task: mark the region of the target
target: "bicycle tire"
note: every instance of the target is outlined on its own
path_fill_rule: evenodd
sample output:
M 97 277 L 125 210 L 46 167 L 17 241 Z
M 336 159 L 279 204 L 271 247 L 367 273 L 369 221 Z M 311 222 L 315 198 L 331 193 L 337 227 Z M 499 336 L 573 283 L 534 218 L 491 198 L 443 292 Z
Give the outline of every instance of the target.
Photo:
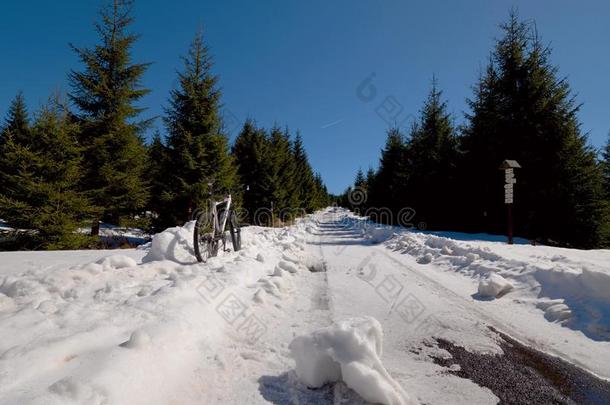
M 231 238 L 233 247 L 235 252 L 241 250 L 241 229 L 234 211 L 231 211 L 229 219 L 229 225 Z
M 216 224 L 217 220 L 214 212 L 201 214 L 197 219 L 194 231 L 194 249 L 197 260 L 201 263 L 205 263 L 209 257 L 217 257 L 219 244 L 216 235 Z

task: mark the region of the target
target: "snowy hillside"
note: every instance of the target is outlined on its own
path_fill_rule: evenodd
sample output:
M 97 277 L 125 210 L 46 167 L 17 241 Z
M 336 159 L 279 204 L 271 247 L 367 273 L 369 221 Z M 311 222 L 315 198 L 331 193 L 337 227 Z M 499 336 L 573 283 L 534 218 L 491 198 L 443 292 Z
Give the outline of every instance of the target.
M 475 240 L 462 241 L 430 233 L 415 233 L 395 228 L 379 229 L 341 209 L 327 209 L 284 229 L 244 228 L 242 252 L 224 252 L 204 265 L 195 262 L 191 245 L 193 224 L 164 231 L 140 249 L 117 251 L 31 252 L 0 253 L 0 404 L 302 404 L 363 403 L 367 401 L 391 404 L 497 404 L 498 398 L 490 389 L 455 374 L 460 364 L 445 366 L 434 359 L 452 357 L 437 341 L 454 343 L 476 353 L 503 353 L 499 331 L 522 343 L 564 359 L 608 380 L 610 376 L 610 251 L 583 251 Z

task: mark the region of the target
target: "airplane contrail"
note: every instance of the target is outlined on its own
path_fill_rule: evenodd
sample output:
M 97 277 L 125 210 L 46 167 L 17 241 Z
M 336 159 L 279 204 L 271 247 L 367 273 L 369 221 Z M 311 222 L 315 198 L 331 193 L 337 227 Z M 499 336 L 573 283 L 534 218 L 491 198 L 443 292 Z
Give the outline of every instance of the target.
M 325 129 L 331 127 L 340 123 L 345 120 L 343 119 L 339 119 L 339 120 L 326 124 L 321 127 L 321 129 Z

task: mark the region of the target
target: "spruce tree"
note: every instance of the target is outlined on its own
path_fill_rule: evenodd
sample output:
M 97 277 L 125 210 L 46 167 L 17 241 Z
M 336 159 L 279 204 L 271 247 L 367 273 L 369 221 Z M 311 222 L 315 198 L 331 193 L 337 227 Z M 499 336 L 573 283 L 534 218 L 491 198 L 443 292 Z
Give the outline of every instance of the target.
M 326 187 L 320 174 L 315 172 L 314 177 L 314 187 L 312 193 L 313 196 L 312 201 L 313 209 L 319 209 L 328 206 L 330 202 L 328 191 Z
M 375 180 L 376 174 L 375 170 L 373 168 L 369 167 L 366 174 L 366 179 L 365 179 L 367 191 L 371 192 L 370 191 L 370 188 L 372 184 L 373 184 Z
M 9 186 L 5 183 L 6 176 L 14 174 L 17 169 L 9 159 L 7 155 L 8 142 L 12 142 L 18 145 L 28 145 L 31 141 L 29 123 L 29 116 L 27 110 L 23 93 L 19 92 L 11 103 L 5 122 L 0 131 L 0 191 Z
M 267 159 L 268 153 L 268 144 L 265 131 L 256 127 L 252 120 L 246 120 L 240 133 L 237 137 L 232 149 L 232 155 L 237 165 L 238 175 L 239 181 L 245 189 L 243 199 L 243 207 L 246 211 L 245 220 L 250 223 L 255 223 L 255 215 L 258 209 L 264 207 L 269 207 L 270 202 L 266 182 L 269 171 L 269 163 Z
M 19 92 L 11 103 L 5 122 L 5 123 L 0 132 L 0 140 L 6 139 L 6 137 L 11 136 L 13 140 L 19 143 L 29 141 L 29 117 L 24 97 L 22 92 Z
M 205 207 L 210 192 L 214 191 L 217 195 L 234 187 L 236 173 L 233 160 L 229 153 L 228 139 L 221 131 L 222 125 L 219 112 L 220 104 L 220 92 L 217 87 L 218 78 L 212 72 L 212 63 L 209 51 L 204 42 L 203 33 L 199 32 L 191 44 L 188 54 L 183 60 L 185 69 L 178 73 L 179 87 L 171 92 L 170 105 L 166 112 L 165 122 L 168 130 L 168 145 L 172 176 L 171 183 L 171 211 L 164 214 L 172 216 L 171 220 L 176 223 L 184 223 L 196 207 Z
M 81 178 L 82 150 L 78 144 L 77 139 L 79 128 L 58 98 L 53 98 L 39 113 L 33 126 L 29 131 L 30 140 L 26 142 L 10 137 L 5 146 L 6 158 L 16 170 L 10 173 L 5 173 L 5 187 L 0 193 L 0 216 L 6 219 L 11 226 L 17 229 L 26 229 L 33 232 L 21 233 L 20 238 L 27 237 L 26 246 L 30 248 L 69 249 L 82 247 L 86 239 L 81 233 L 76 232 L 83 219 L 91 218 L 95 211 L 87 198 L 78 188 Z
M 81 129 L 80 140 L 85 149 L 84 165 L 86 172 L 83 185 L 98 205 L 104 207 L 103 219 L 118 223 L 122 215 L 132 214 L 143 207 L 147 201 L 148 193 L 145 177 L 147 159 L 145 146 L 141 133 L 150 122 L 137 119 L 143 110 L 134 104 L 150 91 L 142 87 L 140 81 L 149 64 L 132 62 L 131 49 L 138 37 L 127 31 L 133 22 L 132 14 L 133 0 L 115 0 L 100 12 L 101 20 L 96 25 L 100 43 L 92 48 L 73 48 L 84 66 L 84 71 L 72 71 L 69 76 L 72 89 L 70 98 L 80 111 Z
M 380 209 L 388 209 L 395 214 L 401 209 L 404 203 L 406 194 L 405 187 L 408 177 L 408 168 L 406 164 L 407 157 L 407 153 L 403 134 L 396 128 L 392 128 L 388 130 L 385 146 L 381 153 L 379 168 L 375 180 L 371 186 L 371 190 L 369 198 L 371 206 Z M 379 218 L 381 221 L 386 219 Z
M 348 192 L 348 200 L 349 208 L 353 211 L 357 211 L 360 213 L 364 213 L 365 209 L 366 200 L 368 197 L 368 188 L 366 183 L 366 179 L 363 172 L 361 168 L 359 168 L 356 174 L 354 181 L 353 187 Z
M 295 181 L 295 164 L 292 153 L 292 147 L 288 131 L 283 131 L 276 126 L 271 129 L 268 140 L 269 144 L 267 157 L 269 164 L 269 170 L 267 174 L 267 190 L 274 208 L 274 212 L 279 213 L 281 209 L 294 207 L 298 202 L 294 199 Z
M 363 188 L 364 188 L 366 184 L 365 185 L 366 180 L 365 179 L 364 174 L 361 168 L 359 168 L 356 174 L 356 176 L 354 182 L 354 187 Z
M 603 197 L 603 216 L 601 230 L 601 237 L 602 241 L 600 246 L 604 248 L 610 248 L 610 135 L 609 133 L 607 142 L 602 152 L 600 164 L 603 180 L 603 189 L 602 193 Z
M 430 227 L 439 229 L 451 227 L 456 214 L 446 202 L 453 200 L 456 192 L 455 184 L 456 166 L 458 154 L 457 149 L 457 140 L 450 116 L 446 110 L 446 103 L 441 100 L 442 93 L 437 87 L 436 79 L 433 78 L 432 89 L 422 109 L 419 123 L 414 129 L 408 142 L 409 170 L 412 174 L 405 185 L 407 193 L 406 202 L 411 208 L 415 209 L 419 221 L 423 221 Z
M 610 200 L 610 133 L 604 149 L 602 152 L 602 159 L 601 163 L 604 180 L 604 192 L 606 200 Z
M 256 127 L 253 121 L 247 119 L 233 146 L 232 153 L 237 164 L 240 182 L 248 189 L 244 194 L 244 206 L 248 213 L 248 221 L 260 225 L 269 225 L 269 210 L 273 207 L 275 217 L 287 221 L 292 219 L 293 215 L 298 215 L 304 209 L 309 212 L 326 205 L 328 201 L 328 193 L 319 175 L 314 175 L 304 149 L 301 136 L 298 132 L 293 143 L 287 130 L 282 131 L 276 126 L 267 134 L 265 130 Z M 258 212 L 264 215 L 254 215 Z
M 298 208 L 301 208 L 308 212 L 310 212 L 317 208 L 312 194 L 316 185 L 313 171 L 309 162 L 303 143 L 302 138 L 299 132 L 297 132 L 293 145 L 293 154 L 295 165 L 295 184 L 297 192 Z
M 148 208 L 152 211 L 154 219 L 153 224 L 153 229 L 159 231 L 169 227 L 176 225 L 167 221 L 167 216 L 163 214 L 169 209 L 168 205 L 171 201 L 171 196 L 169 192 L 171 181 L 171 162 L 169 158 L 169 151 L 160 133 L 157 131 L 154 135 L 151 143 L 148 147 L 148 172 L 151 180 L 150 185 L 150 198 Z
M 558 77 L 556 68 L 549 63 L 550 50 L 542 44 L 532 24 L 521 22 L 513 12 L 508 22 L 501 26 L 504 36 L 496 43 L 489 66 L 478 84 L 474 98 L 470 103 L 472 111 L 463 139 L 465 154 L 462 164 L 461 184 L 466 187 L 464 207 L 474 207 L 470 212 L 465 210 L 464 223 L 473 224 L 477 231 L 505 232 L 505 207 L 503 203 L 503 176 L 498 167 L 504 159 L 515 159 L 524 167 L 517 172 L 515 195 L 516 234 L 581 247 L 595 246 L 600 240 L 601 211 L 600 207 L 601 179 L 595 160 L 595 154 L 580 130 L 577 115 L 579 106 L 575 103 L 566 79 Z

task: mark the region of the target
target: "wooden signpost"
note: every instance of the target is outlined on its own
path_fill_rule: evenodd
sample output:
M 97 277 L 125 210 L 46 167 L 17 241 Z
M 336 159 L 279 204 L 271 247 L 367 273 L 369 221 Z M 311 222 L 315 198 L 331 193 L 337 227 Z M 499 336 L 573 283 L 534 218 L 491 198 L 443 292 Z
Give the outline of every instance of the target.
M 507 206 L 508 226 L 508 244 L 513 244 L 513 213 L 514 191 L 514 185 L 516 182 L 514 175 L 514 169 L 522 167 L 519 164 L 516 160 L 505 160 L 500 167 L 500 170 L 504 170 L 505 176 L 505 181 L 504 188 L 505 190 L 504 201 Z

